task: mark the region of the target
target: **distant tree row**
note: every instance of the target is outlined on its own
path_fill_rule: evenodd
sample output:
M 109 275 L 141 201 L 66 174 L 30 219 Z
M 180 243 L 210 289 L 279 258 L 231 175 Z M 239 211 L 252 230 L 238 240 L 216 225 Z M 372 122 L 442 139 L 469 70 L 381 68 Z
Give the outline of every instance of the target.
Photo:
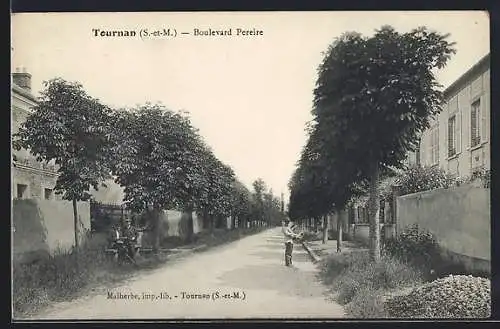
M 246 226 L 257 222 L 270 224 L 274 219 L 279 217 L 279 201 L 267 190 L 262 179 L 255 180 L 253 193 L 237 180 L 232 169 L 217 158 L 193 126 L 187 112 L 174 112 L 159 104 L 148 103 L 134 108 L 112 109 L 86 93 L 82 85 L 57 78 L 45 83 L 39 102 L 14 136 L 13 146 L 17 149 L 26 148 L 41 161 L 55 161 L 59 174 L 55 189 L 65 199 L 73 202 L 75 226 L 75 241 L 77 245 L 77 201 L 91 199 L 91 188 L 98 190 L 106 180 L 111 179 L 124 188 L 124 202 L 132 211 L 147 212 L 154 231 L 154 249 L 159 250 L 159 212 L 165 209 L 177 209 L 182 211 L 197 212 L 205 221 L 206 225 L 213 227 L 217 219 L 231 217 Z M 189 237 L 193 232 L 193 224 L 189 223 Z
M 414 151 L 422 132 L 429 127 L 430 119 L 441 111 L 443 100 L 434 72 L 444 67 L 454 52 L 453 44 L 445 40 L 449 37 L 423 28 L 418 28 L 407 33 L 398 33 L 390 26 L 384 26 L 371 37 L 364 37 L 358 33 L 344 33 L 330 45 L 319 68 L 314 96 L 313 119 L 308 128 L 308 140 L 289 184 L 290 192 L 289 215 L 294 219 L 317 218 L 346 207 L 353 198 L 365 193 L 369 193 L 370 235 L 370 248 L 372 260 L 380 260 L 379 201 L 378 181 L 393 168 L 401 168 L 408 151 Z

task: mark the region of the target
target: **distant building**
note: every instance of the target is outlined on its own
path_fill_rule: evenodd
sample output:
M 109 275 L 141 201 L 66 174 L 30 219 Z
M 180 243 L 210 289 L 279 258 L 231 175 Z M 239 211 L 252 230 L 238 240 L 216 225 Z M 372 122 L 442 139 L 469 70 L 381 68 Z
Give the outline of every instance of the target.
M 54 164 L 39 161 L 25 149 L 18 151 L 12 150 L 12 159 L 11 164 L 12 184 L 11 191 L 12 199 L 60 199 L 53 193 L 57 178 L 57 170 Z M 18 69 L 12 74 L 11 115 L 11 133 L 13 134 L 19 131 L 20 126 L 26 119 L 29 114 L 38 102 L 31 92 L 31 75 L 24 69 Z
M 54 189 L 58 176 L 56 164 L 37 161 L 35 157 L 27 150 L 23 149 L 19 151 L 12 149 L 12 159 L 11 166 L 12 182 L 11 195 L 12 199 L 39 199 L 60 200 L 62 196 L 54 194 Z M 12 86 L 11 121 L 12 125 L 11 134 L 18 132 L 21 125 L 35 106 L 37 105 L 37 101 L 31 90 L 31 74 L 24 69 L 18 68 L 12 75 Z M 111 180 L 106 182 L 108 187 L 99 189 L 99 192 L 92 189 L 91 193 L 96 201 L 106 203 L 121 204 L 123 197 L 123 189 Z
M 490 54 L 489 53 L 459 78 L 444 91 L 446 103 L 442 112 L 431 122 L 431 126 L 422 135 L 419 149 L 415 152 L 410 152 L 407 161 L 408 165 L 420 164 L 426 166 L 437 166 L 456 176 L 469 176 L 476 170 L 481 168 L 490 169 L 490 70 Z

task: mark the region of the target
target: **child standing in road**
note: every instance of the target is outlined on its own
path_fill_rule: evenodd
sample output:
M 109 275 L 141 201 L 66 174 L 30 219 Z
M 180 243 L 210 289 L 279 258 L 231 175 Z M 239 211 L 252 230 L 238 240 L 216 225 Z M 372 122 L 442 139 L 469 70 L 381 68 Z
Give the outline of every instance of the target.
M 286 219 L 284 222 L 282 229 L 284 235 L 285 249 L 285 265 L 287 266 L 291 266 L 292 264 L 293 241 L 293 239 L 298 237 L 298 235 L 294 233 L 292 229 L 293 223 Z

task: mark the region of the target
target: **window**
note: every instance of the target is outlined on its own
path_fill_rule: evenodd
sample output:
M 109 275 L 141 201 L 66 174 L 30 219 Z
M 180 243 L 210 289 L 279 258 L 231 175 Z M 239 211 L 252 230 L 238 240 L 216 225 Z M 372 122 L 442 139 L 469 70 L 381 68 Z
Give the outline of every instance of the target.
M 17 184 L 17 198 L 20 199 L 27 198 L 27 190 L 28 186 L 24 184 Z
M 434 165 L 439 163 L 439 131 L 438 124 L 431 129 L 430 134 L 430 165 Z
M 454 156 L 457 152 L 457 125 L 456 120 L 457 122 L 457 117 L 458 116 L 454 115 L 449 118 L 448 125 L 448 155 L 449 157 Z
M 46 200 L 51 200 L 53 197 L 53 190 L 48 188 L 45 188 L 44 191 L 44 196 Z
M 471 115 L 471 147 L 474 147 L 480 144 L 481 140 L 481 135 L 480 124 L 481 120 L 480 101 L 479 99 L 472 104 Z

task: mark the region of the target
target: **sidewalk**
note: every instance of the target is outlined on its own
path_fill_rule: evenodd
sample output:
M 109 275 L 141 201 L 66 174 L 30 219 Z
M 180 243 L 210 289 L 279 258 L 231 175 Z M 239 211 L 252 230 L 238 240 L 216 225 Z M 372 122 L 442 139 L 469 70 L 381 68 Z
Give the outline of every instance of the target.
M 315 262 L 318 262 L 332 254 L 337 254 L 337 240 L 329 240 L 324 245 L 322 240 L 316 240 L 314 241 L 303 242 L 303 246 L 304 248 Z M 360 244 L 354 241 L 342 241 L 341 252 L 344 253 L 350 252 L 353 250 L 357 250 L 368 249 Z

